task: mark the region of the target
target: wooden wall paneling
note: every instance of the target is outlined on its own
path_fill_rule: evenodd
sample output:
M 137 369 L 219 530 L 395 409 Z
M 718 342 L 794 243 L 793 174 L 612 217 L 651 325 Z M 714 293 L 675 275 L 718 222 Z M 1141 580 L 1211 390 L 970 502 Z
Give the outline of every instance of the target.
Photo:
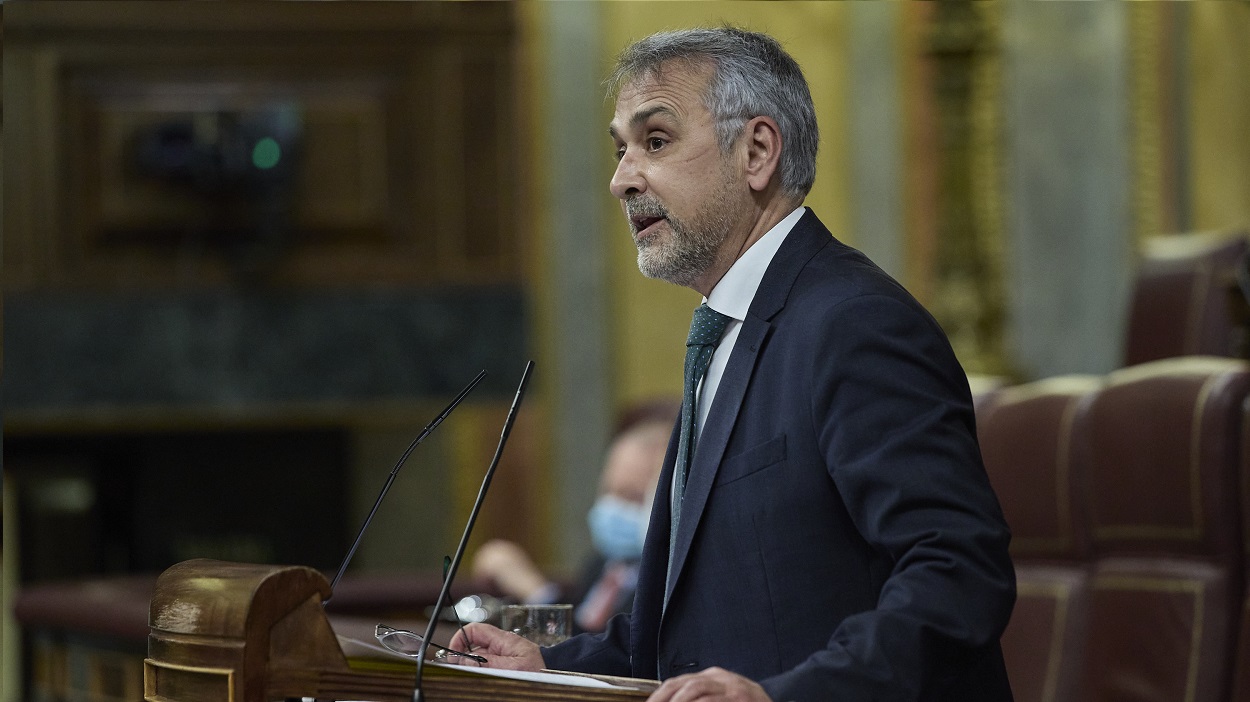
M 1189 10 L 1182 4 L 1165 3 L 1157 5 L 1133 5 L 1128 7 L 1132 124 L 1134 245 L 1139 249 L 1150 237 L 1188 230 L 1189 209 L 1186 176 L 1188 166 L 1186 158 L 1185 109 L 1192 101 L 1187 98 L 1184 77 L 1188 51 L 1184 31 L 1189 25 Z
M 914 2 L 902 8 L 902 42 L 904 56 L 901 67 L 905 141 L 904 215 L 907 240 L 904 249 L 904 280 L 907 287 L 923 305 L 932 305 L 936 283 L 936 252 L 938 248 L 937 233 L 941 195 L 939 176 L 942 167 L 938 133 L 937 96 L 933 87 L 937 71 L 936 60 L 928 51 L 929 28 L 934 22 L 935 5 Z
M 487 54 L 468 57 L 466 68 L 466 131 L 480 141 L 481 148 L 466 150 L 468 192 L 473 198 L 481 188 L 493 188 L 489 198 L 482 198 L 482 206 L 468 207 L 464 243 L 464 255 L 469 266 L 498 274 L 505 272 L 499 264 L 517 257 L 515 218 L 506 217 L 505 213 L 513 210 L 512 196 L 514 188 L 507 130 L 513 127 L 504 117 L 511 100 L 508 89 L 508 68 L 505 54 L 498 50 Z
M 78 204 L 67 210 L 74 220 L 67 232 L 70 249 L 82 255 L 79 263 L 106 280 L 117 277 L 121 269 L 140 267 L 143 278 L 160 280 L 172 254 L 210 252 L 222 236 L 212 230 L 219 226 L 246 225 L 248 211 L 228 215 L 225 204 L 207 201 L 186 190 L 138 174 L 133 164 L 136 136 L 173 119 L 195 123 L 197 130 L 213 131 L 216 111 L 241 112 L 288 104 L 298 105 L 304 124 L 305 165 L 298 180 L 294 230 L 286 243 L 289 255 L 308 257 L 307 245 L 346 243 L 374 247 L 385 240 L 389 224 L 382 215 L 387 173 L 379 138 L 388 85 L 374 80 L 305 82 L 237 79 L 218 82 L 199 77 L 147 80 L 122 71 L 109 76 L 75 76 L 66 86 L 69 123 L 76 129 L 64 139 L 74 162 L 68 162 L 65 201 Z M 222 274 L 220 260 L 200 255 L 192 261 L 202 275 L 214 280 Z
M 434 251 L 445 272 L 449 274 L 462 274 L 464 270 L 460 236 L 465 222 L 464 207 L 471 200 L 480 206 L 479 198 L 488 197 L 489 193 L 473 192 L 471 199 L 466 191 L 465 160 L 457 144 L 465 138 L 465 113 L 463 64 L 462 55 L 452 47 L 443 46 L 433 56 L 431 78 L 432 91 L 426 86 L 427 101 L 421 109 L 434 111 L 436 118 L 422 136 L 429 148 L 422 156 L 428 153 L 437 167 L 432 171 L 435 176 L 431 190 L 435 195 L 433 225 Z
M 78 7 L 25 9 L 11 30 L 6 60 L 10 96 L 29 92 L 9 124 L 10 141 L 30 145 L 24 153 L 10 154 L 9 177 L 32 182 L 12 193 L 19 203 L 6 214 L 6 228 L 15 235 L 6 245 L 5 272 L 26 286 L 70 284 L 87 286 L 217 284 L 228 280 L 231 266 L 219 253 L 221 220 L 230 225 L 229 206 L 139 176 L 132 165 L 134 135 L 168 120 L 190 120 L 211 131 L 212 114 L 288 104 L 298 107 L 305 130 L 294 228 L 271 280 L 287 285 L 515 281 L 520 271 L 500 224 L 509 220 L 512 141 L 503 132 L 513 108 L 506 65 L 511 47 L 510 9 L 502 4 L 460 9 L 444 3 L 379 8 L 372 4 L 338 3 L 327 9 L 299 3 L 300 13 L 264 6 L 254 18 L 229 7 L 219 15 L 191 5 L 143 12 L 129 3 L 84 3 Z
M 544 501 L 541 488 L 545 476 L 538 462 L 537 428 L 548 421 L 536 403 L 522 409 L 518 414 L 471 536 L 466 559 L 490 538 L 505 538 L 520 544 L 528 553 L 535 554 L 544 552 L 538 515 L 552 512 L 556 507 Z M 454 475 L 451 498 L 454 508 L 446 549 L 454 549 L 469 515 L 497 446 L 498 438 L 510 405 L 503 403 L 463 406 L 456 411 L 470 410 L 452 429 L 456 463 L 463 468 Z M 462 562 L 459 578 L 465 577 L 469 571 L 469 562 Z M 569 528 L 582 528 L 578 523 Z
M 1250 5 L 1244 3 L 1185 4 L 1183 71 L 1185 150 L 1187 162 L 1184 174 L 1190 210 L 1187 229 L 1198 231 L 1246 227 L 1250 222 L 1250 141 L 1244 137 L 1250 130 L 1250 59 L 1245 38 L 1250 35 Z
M 999 167 L 1001 18 L 993 5 L 935 4 L 927 40 L 932 69 L 937 145 L 937 183 L 941 196 L 937 201 L 932 299 L 926 303 L 943 327 L 966 370 L 976 373 L 1011 375 L 1004 347 L 1004 304 L 1002 288 L 1002 211 Z
M 389 172 L 386 161 L 386 96 L 377 94 L 392 89 L 393 85 L 374 85 L 365 95 L 343 94 L 337 100 L 318 109 L 310 109 L 303 115 L 306 134 L 302 155 L 306 170 L 301 183 L 301 200 L 308 227 L 319 221 L 331 228 L 361 226 L 367 231 L 379 232 L 386 221 Z
M 98 80 L 86 80 L 70 87 L 80 127 L 77 147 L 95 159 L 82 186 L 92 207 L 83 234 L 100 237 L 120 236 L 137 229 L 179 227 L 189 215 L 202 214 L 203 203 L 185 192 L 137 176 L 131 165 L 134 133 L 172 119 L 207 121 L 205 113 L 223 109 L 244 111 L 292 103 L 302 106 L 304 170 L 299 181 L 299 220 L 304 237 L 323 240 L 359 236 L 382 238 L 388 174 L 385 159 L 386 102 L 393 99 L 394 85 L 366 76 L 353 81 L 269 82 L 215 84 L 198 80 L 148 83 L 141 92 L 131 88 L 137 81 L 125 76 L 112 76 Z
M 12 289 L 49 275 L 50 262 L 55 256 L 53 241 L 37 233 L 56 226 L 52 198 L 44 196 L 55 189 L 54 152 L 40 148 L 54 122 L 55 110 L 49 103 L 52 95 L 41 88 L 49 67 L 48 55 L 15 46 L 10 34 L 6 34 L 3 62 L 4 92 L 5 189 L 4 193 L 3 280 L 6 289 Z

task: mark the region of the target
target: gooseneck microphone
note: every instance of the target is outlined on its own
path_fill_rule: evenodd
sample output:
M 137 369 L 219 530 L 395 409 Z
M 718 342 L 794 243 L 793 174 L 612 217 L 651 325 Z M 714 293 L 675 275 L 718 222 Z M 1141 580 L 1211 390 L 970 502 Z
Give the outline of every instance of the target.
M 330 596 L 322 602 L 323 606 L 330 601 L 338 583 L 359 546 L 366 530 L 396 478 L 397 474 L 412 452 L 461 402 L 488 373 L 483 369 L 451 402 L 436 418 L 429 423 L 407 448 L 389 474 L 372 508 L 367 516 L 330 585 Z
M 495 453 L 487 470 L 467 521 L 464 531 L 447 570 L 441 589 L 435 602 L 432 615 L 426 629 L 416 657 L 416 673 L 412 698 L 413 702 L 423 702 L 422 687 L 422 679 L 425 656 L 457 570 L 466 548 L 467 543 L 514 422 L 529 378 L 535 363 L 531 360 L 527 362 L 513 401 L 505 421 Z

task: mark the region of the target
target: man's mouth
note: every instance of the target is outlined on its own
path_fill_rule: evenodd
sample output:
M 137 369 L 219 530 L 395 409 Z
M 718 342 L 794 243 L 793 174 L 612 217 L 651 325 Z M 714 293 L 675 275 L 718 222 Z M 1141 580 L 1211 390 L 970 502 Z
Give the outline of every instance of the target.
M 645 241 L 655 234 L 655 225 L 668 219 L 666 209 L 658 200 L 645 196 L 640 196 L 625 202 L 625 213 L 630 224 L 635 244 L 642 247 Z
M 641 234 L 654 224 L 663 220 L 665 218 L 658 216 L 636 216 L 631 218 L 631 223 L 635 234 Z

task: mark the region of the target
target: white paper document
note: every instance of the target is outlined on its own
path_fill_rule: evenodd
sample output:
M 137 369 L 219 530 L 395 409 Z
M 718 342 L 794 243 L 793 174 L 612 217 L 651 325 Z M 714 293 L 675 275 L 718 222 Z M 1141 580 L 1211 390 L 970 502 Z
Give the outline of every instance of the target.
M 607 683 L 599 679 L 577 675 L 543 672 L 534 672 L 487 668 L 472 666 L 460 666 L 427 661 L 427 667 L 436 667 L 449 668 L 478 675 L 505 678 L 570 686 L 596 688 L 633 689 Z
M 566 686 L 608 689 L 637 689 L 630 687 L 613 684 L 600 679 L 571 673 L 533 672 L 447 664 L 427 660 L 425 667 L 427 671 L 431 668 L 444 668 L 457 673 L 546 683 Z M 401 661 L 415 664 L 415 660 L 395 653 L 376 643 L 339 635 L 338 639 L 342 648 L 349 656 L 367 654 L 367 657 Z

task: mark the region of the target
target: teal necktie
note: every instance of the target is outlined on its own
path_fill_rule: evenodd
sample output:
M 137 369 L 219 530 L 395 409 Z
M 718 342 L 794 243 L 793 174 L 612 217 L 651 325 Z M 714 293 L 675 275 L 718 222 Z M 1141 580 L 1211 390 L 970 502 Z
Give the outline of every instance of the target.
M 695 426 L 697 411 L 696 391 L 709 365 L 714 352 L 731 318 L 712 309 L 704 303 L 695 310 L 687 342 L 684 371 L 684 390 L 681 414 L 681 426 L 674 473 L 670 546 L 670 555 L 675 541 L 688 470 L 695 448 Z

